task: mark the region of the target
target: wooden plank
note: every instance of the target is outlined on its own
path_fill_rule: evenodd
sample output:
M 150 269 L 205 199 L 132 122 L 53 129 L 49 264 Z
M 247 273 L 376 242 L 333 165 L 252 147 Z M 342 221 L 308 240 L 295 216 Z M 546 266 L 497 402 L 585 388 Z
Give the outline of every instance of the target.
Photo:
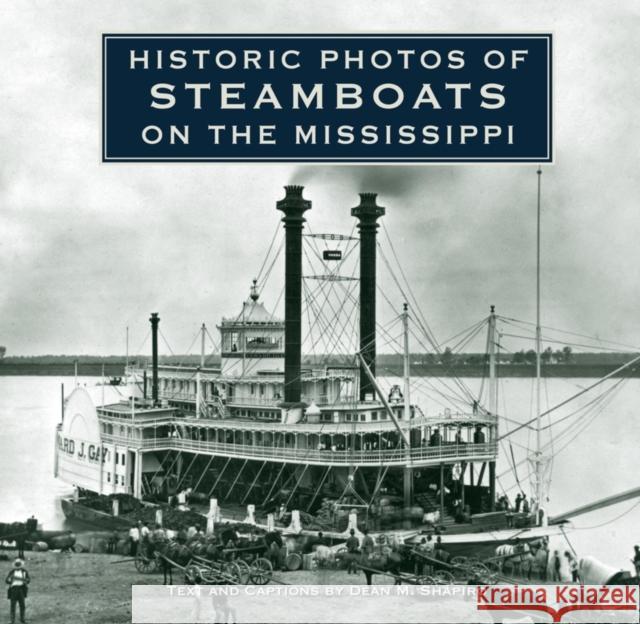
M 603 498 L 596 501 L 576 508 L 564 513 L 549 517 L 549 524 L 557 524 L 575 517 L 635 498 L 640 497 L 640 486 L 621 493 Z

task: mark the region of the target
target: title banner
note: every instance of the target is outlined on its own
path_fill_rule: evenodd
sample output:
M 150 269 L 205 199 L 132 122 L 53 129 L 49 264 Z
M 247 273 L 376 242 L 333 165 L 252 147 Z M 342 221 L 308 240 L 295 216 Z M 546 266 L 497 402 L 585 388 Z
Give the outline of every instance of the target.
M 441 162 L 552 162 L 552 35 L 135 35 L 104 34 L 103 39 L 103 161 Z

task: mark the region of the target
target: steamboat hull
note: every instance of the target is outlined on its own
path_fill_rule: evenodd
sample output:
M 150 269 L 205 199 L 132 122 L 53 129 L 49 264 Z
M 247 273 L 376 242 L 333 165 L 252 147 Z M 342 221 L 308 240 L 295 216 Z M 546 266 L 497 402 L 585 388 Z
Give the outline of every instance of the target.
M 108 530 L 122 530 L 129 529 L 131 525 L 131 520 L 108 513 L 97 510 L 85 505 L 81 502 L 63 498 L 61 501 L 61 506 L 64 514 L 67 519 L 76 521 L 80 521 L 93 527 Z

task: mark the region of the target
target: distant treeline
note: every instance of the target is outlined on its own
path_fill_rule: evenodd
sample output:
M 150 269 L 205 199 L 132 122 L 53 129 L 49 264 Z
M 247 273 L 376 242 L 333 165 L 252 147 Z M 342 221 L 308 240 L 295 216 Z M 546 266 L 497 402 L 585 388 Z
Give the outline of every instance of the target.
M 38 356 L 6 356 L 0 359 L 0 375 L 73 375 L 77 363 L 78 375 L 100 376 L 103 368 L 106 376 L 118 376 L 124 373 L 126 358 L 119 355 L 105 356 L 42 355 Z M 541 354 L 542 374 L 548 377 L 602 377 L 636 357 L 638 353 L 586 352 L 573 352 L 568 346 L 556 352 L 548 349 Z M 488 374 L 488 355 L 479 353 L 454 353 L 446 349 L 442 354 L 414 353 L 410 356 L 411 374 L 418 376 L 441 376 L 478 377 Z M 508 377 L 529 377 L 535 375 L 536 354 L 533 350 L 497 355 L 498 375 Z M 401 354 L 378 354 L 376 363 L 378 376 L 401 376 L 403 369 L 403 363 Z M 302 360 L 303 367 L 338 366 L 356 366 L 356 359 L 343 356 L 305 355 Z M 160 365 L 185 366 L 197 366 L 201 360 L 198 355 L 159 356 Z M 220 363 L 220 355 L 206 357 L 205 368 L 217 368 Z M 144 366 L 150 364 L 150 357 L 129 358 L 129 365 Z M 640 363 L 624 370 L 620 374 L 626 376 L 640 376 Z

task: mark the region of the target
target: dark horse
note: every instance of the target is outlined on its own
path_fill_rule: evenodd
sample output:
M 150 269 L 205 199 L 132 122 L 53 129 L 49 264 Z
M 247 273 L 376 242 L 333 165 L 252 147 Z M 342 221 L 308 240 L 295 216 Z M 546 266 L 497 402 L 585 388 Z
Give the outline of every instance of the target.
M 384 554 L 373 553 L 369 555 L 363 554 L 360 559 L 359 564 L 365 575 L 367 585 L 371 585 L 373 575 L 377 573 L 389 574 L 393 576 L 395 585 L 401 584 L 400 571 L 400 566 L 403 560 L 399 552 L 393 550 Z

